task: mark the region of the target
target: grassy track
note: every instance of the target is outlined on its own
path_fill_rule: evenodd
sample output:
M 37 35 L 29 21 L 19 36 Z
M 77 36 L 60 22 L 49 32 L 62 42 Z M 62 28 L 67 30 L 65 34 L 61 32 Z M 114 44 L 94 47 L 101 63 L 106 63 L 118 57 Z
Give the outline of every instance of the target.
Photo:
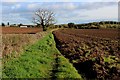
M 55 78 L 80 78 L 81 80 L 81 77 L 69 61 L 60 54 L 55 45 L 54 38 L 52 34 L 53 33 L 49 33 L 48 35 L 41 40 L 40 40 L 33 45 L 28 47 L 22 54 L 19 58 L 14 58 L 11 60 L 5 63 L 3 67 L 3 74 L 2 72 L 3 78 L 52 78 L 50 79 Z M 4 62 L 4 59 L 3 60 Z

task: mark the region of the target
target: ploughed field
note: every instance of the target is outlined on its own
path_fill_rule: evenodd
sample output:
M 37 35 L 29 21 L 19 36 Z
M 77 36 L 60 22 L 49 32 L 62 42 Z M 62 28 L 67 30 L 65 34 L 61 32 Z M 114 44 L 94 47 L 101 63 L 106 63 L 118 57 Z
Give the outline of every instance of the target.
M 38 32 L 41 32 L 42 30 L 42 28 L 27 28 L 13 27 L 2 27 L 2 33 L 5 34 L 34 34 Z
M 69 60 L 82 76 L 85 79 L 109 79 L 107 80 L 114 79 L 120 79 L 120 47 L 119 38 L 120 40 L 119 34 L 119 30 L 115 29 L 62 29 L 53 32 L 56 43 L 56 47 L 60 50 L 61 54 L 65 56 L 65 57 L 69 59 Z

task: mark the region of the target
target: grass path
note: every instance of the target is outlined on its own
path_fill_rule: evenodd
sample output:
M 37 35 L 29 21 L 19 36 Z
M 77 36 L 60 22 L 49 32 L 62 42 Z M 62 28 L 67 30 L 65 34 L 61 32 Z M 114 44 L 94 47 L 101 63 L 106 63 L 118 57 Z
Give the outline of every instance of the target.
M 11 58 L 13 59 L 9 61 L 4 64 L 3 68 L 3 72 L 2 74 L 3 78 L 52 78 L 50 79 L 57 78 L 80 78 L 81 80 L 81 77 L 72 65 L 67 59 L 63 57 L 57 49 L 55 45 L 54 37 L 53 37 L 52 33 L 50 33 L 42 39 L 37 42 L 33 45 L 29 46 L 22 54 L 19 58 Z M 4 59 L 3 60 L 4 62 Z

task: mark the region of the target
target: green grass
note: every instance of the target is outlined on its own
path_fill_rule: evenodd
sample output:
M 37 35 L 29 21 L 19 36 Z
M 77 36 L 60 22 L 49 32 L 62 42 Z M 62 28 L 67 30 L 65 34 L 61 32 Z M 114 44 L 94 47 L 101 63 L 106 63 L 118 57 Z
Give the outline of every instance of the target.
M 78 78 L 82 79 L 82 77 L 78 74 L 76 69 L 74 68 L 72 64 L 70 64 L 68 60 L 62 56 L 59 56 L 58 59 L 59 64 L 58 71 L 56 74 L 57 78 Z
M 33 45 L 30 46 L 22 53 L 20 57 L 16 58 L 12 58 L 12 59 L 6 62 L 4 60 L 3 58 L 3 62 L 5 62 L 3 67 L 3 72 L 2 74 L 3 78 L 49 78 L 54 77 L 50 74 L 54 74 L 56 77 L 57 78 L 78 78 L 82 79 L 81 77 L 69 61 L 61 55 L 60 55 L 60 54 L 56 47 L 55 46 L 54 38 L 51 32 L 50 34 L 49 34 L 42 39 L 37 42 Z M 59 64 L 57 68 L 57 72 L 54 73 L 53 71 L 55 66 L 54 64 Z M 56 59 L 55 55 L 56 55 L 58 54 L 61 56 L 56 57 L 58 58 L 58 63 L 56 63 L 55 59 Z
M 116 61 L 111 58 L 115 58 L 115 56 L 107 56 L 109 57 L 104 57 L 104 61 L 106 62 L 113 63 Z

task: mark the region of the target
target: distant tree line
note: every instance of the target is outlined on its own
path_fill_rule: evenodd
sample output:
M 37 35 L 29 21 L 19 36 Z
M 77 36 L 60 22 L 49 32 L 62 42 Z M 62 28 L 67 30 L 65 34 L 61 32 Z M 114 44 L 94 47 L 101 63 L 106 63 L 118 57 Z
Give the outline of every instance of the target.
M 61 24 L 57 25 L 51 24 L 49 25 L 48 29 L 59 28 L 69 28 L 82 29 L 95 29 L 108 28 L 113 28 L 120 29 L 120 22 L 112 21 L 103 21 L 99 22 L 95 22 L 82 24 L 75 24 L 71 22 L 67 24 Z M 5 25 L 5 24 L 6 23 L 1 23 L 1 26 L 4 26 L 2 27 L 6 26 L 6 25 L 11 27 L 19 27 L 23 25 L 22 23 L 21 25 L 21 23 L 17 25 L 18 24 L 11 24 L 11 26 L 9 22 Z M 40 28 L 44 27 L 40 24 L 36 24 L 38 25 L 26 25 L 29 27 L 42 27 Z
M 95 22 L 82 24 L 75 24 L 71 22 L 67 24 L 63 24 L 55 25 L 53 24 L 48 27 L 50 28 L 69 28 L 82 29 L 96 29 L 109 28 L 113 28 L 120 29 L 120 22 L 110 21 L 102 21 L 100 22 Z
M 87 29 L 85 28 L 90 29 L 94 29 L 107 28 L 118 28 L 116 29 L 120 28 L 119 24 L 120 26 L 120 22 L 110 21 L 102 21 L 100 22 L 95 22 L 83 24 L 76 24 L 77 28 L 79 29 L 83 28 L 81 29 Z
M 56 25 L 57 27 L 62 28 L 69 28 L 82 29 L 95 29 L 108 28 L 113 28 L 120 29 L 120 22 L 112 21 L 103 21 L 99 22 L 95 22 L 82 24 L 75 24 L 71 22 L 71 23 L 66 24 Z

